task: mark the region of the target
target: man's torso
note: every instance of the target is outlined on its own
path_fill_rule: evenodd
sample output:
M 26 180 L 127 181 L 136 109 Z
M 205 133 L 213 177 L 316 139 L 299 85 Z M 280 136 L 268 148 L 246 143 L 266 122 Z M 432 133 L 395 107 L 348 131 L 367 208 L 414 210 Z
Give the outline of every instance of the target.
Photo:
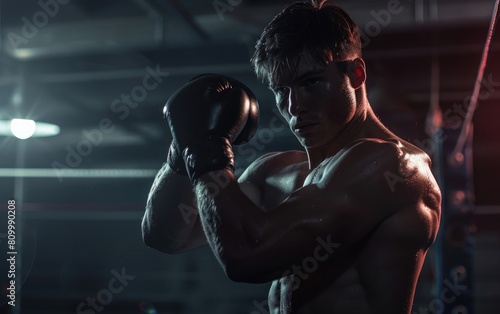
M 398 213 L 380 224 L 366 239 L 346 250 L 333 250 L 321 247 L 328 239 L 319 240 L 318 248 L 311 248 L 311 256 L 305 259 L 297 265 L 293 265 L 281 278 L 273 282 L 269 294 L 270 313 L 297 313 L 301 314 L 316 313 L 376 313 L 383 310 L 383 302 L 395 302 L 389 297 L 408 299 L 407 294 L 413 292 L 415 283 L 425 256 L 425 251 L 407 245 L 416 236 L 411 229 L 404 231 L 404 223 L 408 216 Z M 262 204 L 265 211 L 275 208 L 289 197 L 294 190 L 309 184 L 315 184 L 324 176 L 324 171 L 342 159 L 341 152 L 326 161 L 311 171 L 308 168 L 307 156 L 304 152 L 294 151 L 277 154 L 271 157 L 263 186 Z M 402 150 L 409 155 L 420 153 L 410 146 L 402 146 Z M 400 287 L 393 282 L 401 282 L 401 276 L 408 278 Z M 328 259 L 324 254 L 336 254 L 335 259 Z M 387 308 L 383 313 L 391 313 L 391 309 Z M 325 193 L 335 193 L 335 191 L 325 191 Z M 404 287 L 408 291 L 400 291 Z M 317 252 L 322 249 L 322 255 Z

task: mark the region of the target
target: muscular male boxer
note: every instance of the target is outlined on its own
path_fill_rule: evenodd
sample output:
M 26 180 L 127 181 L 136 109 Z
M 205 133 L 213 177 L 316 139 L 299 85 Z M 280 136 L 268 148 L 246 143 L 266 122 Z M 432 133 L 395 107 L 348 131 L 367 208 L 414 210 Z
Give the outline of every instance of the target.
M 395 314 L 410 313 L 417 280 L 428 249 L 435 239 L 439 225 L 441 194 L 430 169 L 430 159 L 424 152 L 394 135 L 375 116 L 366 97 L 365 83 L 366 75 L 358 29 L 348 15 L 338 7 L 325 3 L 295 3 L 277 15 L 266 28 L 257 44 L 253 62 L 257 75 L 268 83 L 275 95 L 278 109 L 305 150 L 269 153 L 254 161 L 238 179 L 233 174 L 234 162 L 231 143 L 247 141 L 255 121 L 254 97 L 241 83 L 222 76 L 206 75 L 190 81 L 169 99 L 165 109 L 173 137 L 168 160 L 157 175 L 150 193 L 142 225 L 145 244 L 166 253 L 178 253 L 208 243 L 228 276 L 234 281 L 259 283 L 272 282 L 269 298 L 270 313 L 391 313 Z M 199 215 L 187 223 L 183 216 L 182 207 L 198 208 Z

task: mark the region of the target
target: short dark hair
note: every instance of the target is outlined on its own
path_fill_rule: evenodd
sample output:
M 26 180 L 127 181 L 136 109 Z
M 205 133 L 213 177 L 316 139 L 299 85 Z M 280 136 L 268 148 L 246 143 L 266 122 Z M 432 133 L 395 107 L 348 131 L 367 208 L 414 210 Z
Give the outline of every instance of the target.
M 317 63 L 325 65 L 332 61 L 344 61 L 351 58 L 361 57 L 361 41 L 359 28 L 347 13 L 335 4 L 329 3 L 324 0 L 318 2 L 312 0 L 308 2 L 295 2 L 286 8 L 273 19 L 265 28 L 255 47 L 255 52 L 251 60 L 256 74 L 259 79 L 270 84 L 280 76 L 284 66 L 294 71 L 302 55 L 310 55 Z

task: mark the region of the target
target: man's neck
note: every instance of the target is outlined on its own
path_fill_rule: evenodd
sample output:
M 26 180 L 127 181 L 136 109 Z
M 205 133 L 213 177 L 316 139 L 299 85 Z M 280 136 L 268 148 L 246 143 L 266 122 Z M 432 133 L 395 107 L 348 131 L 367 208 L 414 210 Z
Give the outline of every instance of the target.
M 345 127 L 334 140 L 327 144 L 322 146 L 308 149 L 306 149 L 309 161 L 309 169 L 311 170 L 318 166 L 323 161 L 327 158 L 333 156 L 346 147 L 348 147 L 356 141 L 363 138 L 376 138 L 383 137 L 385 132 L 383 127 L 377 119 L 370 106 L 367 106 L 365 110 L 356 114 L 356 115 Z

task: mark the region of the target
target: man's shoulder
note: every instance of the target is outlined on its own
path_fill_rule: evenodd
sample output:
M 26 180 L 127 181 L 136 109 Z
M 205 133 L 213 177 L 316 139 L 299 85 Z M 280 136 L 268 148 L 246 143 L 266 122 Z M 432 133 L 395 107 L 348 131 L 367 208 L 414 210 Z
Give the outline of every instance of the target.
M 393 199 L 402 199 L 406 196 L 413 199 L 426 192 L 430 185 L 437 187 L 431 169 L 431 161 L 428 155 L 418 148 L 398 138 L 382 139 L 367 138 L 359 140 L 347 147 L 339 158 L 338 162 L 332 166 L 332 170 L 330 174 L 344 186 L 355 188 L 366 193 L 384 195 Z
M 425 152 L 402 140 L 396 138 L 387 140 L 373 139 L 360 140 L 349 148 L 343 156 L 346 168 L 344 170 L 345 175 L 335 178 L 340 181 L 339 185 L 348 186 L 353 198 L 361 201 L 363 206 L 367 206 L 371 208 L 377 208 L 389 214 L 397 224 L 406 225 L 408 230 L 399 229 L 402 233 L 409 230 L 416 231 L 415 236 L 421 236 L 426 245 L 434 241 L 439 222 L 441 197 L 441 192 L 432 172 L 430 158 Z M 418 230 L 426 233 L 421 235 Z M 422 228 L 424 223 L 427 228 Z
M 410 172 L 422 170 L 417 167 L 430 168 L 431 161 L 428 155 L 420 149 L 398 138 L 378 139 L 380 138 L 363 138 L 346 147 L 341 154 L 340 158 L 346 166 L 363 167 L 370 165 L 367 170 L 378 171 L 395 171 L 405 176 Z
M 373 181 L 363 180 L 365 191 L 372 196 L 374 205 L 378 199 L 380 206 L 392 207 L 392 214 L 383 225 L 391 230 L 401 238 L 412 239 L 414 244 L 427 248 L 434 242 L 439 226 L 441 207 L 441 192 L 438 184 L 432 172 L 430 157 L 423 151 L 415 146 L 400 139 L 391 139 L 387 141 L 370 141 L 362 143 L 367 147 L 357 147 L 363 152 L 371 155 L 372 160 L 380 162 L 380 166 L 373 175 Z
M 406 155 L 419 155 L 420 157 L 429 158 L 425 152 L 417 147 L 397 137 L 392 137 L 383 139 L 379 138 L 362 138 L 355 141 L 349 145 L 344 149 L 347 152 L 354 152 L 357 154 L 366 154 L 367 157 L 392 157 L 390 156 L 399 157 Z

